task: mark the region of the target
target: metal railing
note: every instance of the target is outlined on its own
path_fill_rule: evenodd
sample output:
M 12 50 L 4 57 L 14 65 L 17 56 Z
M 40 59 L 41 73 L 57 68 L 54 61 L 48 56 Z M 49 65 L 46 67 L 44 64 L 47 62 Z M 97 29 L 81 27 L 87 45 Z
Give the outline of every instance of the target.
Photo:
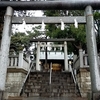
M 81 96 L 80 88 L 79 87 L 77 79 L 75 72 L 75 70 L 73 69 L 71 64 L 69 64 L 70 70 L 71 73 L 75 84 L 75 91 L 77 94 L 77 89 L 79 94 Z
M 24 86 L 28 78 L 31 71 L 34 66 L 34 62 L 35 64 L 34 60 L 30 65 L 30 67 L 26 76 L 23 82 L 18 94 L 20 95 L 18 96 L 21 96 L 24 90 Z

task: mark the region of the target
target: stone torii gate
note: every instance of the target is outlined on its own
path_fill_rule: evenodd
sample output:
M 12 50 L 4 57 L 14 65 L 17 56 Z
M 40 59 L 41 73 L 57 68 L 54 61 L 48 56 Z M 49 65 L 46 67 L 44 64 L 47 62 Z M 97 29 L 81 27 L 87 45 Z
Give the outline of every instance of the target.
M 37 45 L 37 50 L 36 63 L 36 70 L 40 71 L 39 61 L 40 55 L 40 47 L 44 46 L 42 47 L 47 47 L 50 45 L 43 45 L 39 42 L 64 42 L 64 44 L 62 45 L 56 45 L 53 47 L 60 47 L 60 46 L 64 47 L 64 69 L 65 71 L 69 71 L 68 66 L 68 55 L 67 50 L 68 52 L 67 47 L 67 42 L 72 42 L 76 40 L 72 38 L 68 39 L 33 39 L 29 42 L 38 42 Z M 52 45 L 51 46 L 52 48 Z M 47 60 L 47 59 L 46 58 L 46 60 Z M 46 64 L 47 66 L 47 63 Z
M 25 2 L 17 1 L 0 1 L 0 8 L 2 9 L 6 9 L 6 11 L 4 25 L 2 37 L 1 46 L 0 64 L 0 91 L 4 91 L 5 89 L 5 83 L 6 75 L 8 60 L 9 50 L 11 34 L 10 33 L 12 21 L 13 9 L 18 10 L 85 10 L 86 26 L 86 30 L 87 46 L 89 57 L 90 68 L 91 78 L 92 88 L 92 92 L 100 92 L 100 80 L 98 60 L 97 51 L 96 40 L 94 32 L 94 21 L 93 17 L 92 8 L 95 9 L 100 9 L 100 0 L 61 0 L 57 0 L 55 1 L 40 1 L 36 2 L 30 1 Z

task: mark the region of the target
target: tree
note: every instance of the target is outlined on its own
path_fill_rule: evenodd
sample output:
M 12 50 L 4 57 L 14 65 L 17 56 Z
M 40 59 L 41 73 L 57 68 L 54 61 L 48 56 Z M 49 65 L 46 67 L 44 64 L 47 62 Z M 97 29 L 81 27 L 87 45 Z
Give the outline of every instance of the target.
M 70 37 L 75 38 L 75 42 L 73 44 L 72 42 L 72 47 L 70 49 L 72 48 L 73 52 L 77 54 L 78 54 L 78 50 L 81 49 L 86 50 L 84 51 L 88 51 L 86 49 L 86 36 L 85 25 L 79 25 L 78 28 L 75 28 L 74 25 L 70 25 L 70 27 L 69 31 Z
M 79 25 L 79 27 L 77 28 L 74 27 L 74 25 L 69 25 L 71 24 L 65 25 L 65 30 L 62 31 L 60 28 L 62 26 L 58 24 L 53 25 L 55 24 L 48 24 L 46 27 L 47 31 L 47 35 L 51 38 L 75 38 L 75 42 L 69 43 L 68 44 L 68 51 L 69 53 L 73 52 L 78 54 L 78 49 L 81 48 L 85 50 L 86 50 L 86 39 L 85 26 L 83 25 Z M 44 11 L 44 14 L 47 16 L 67 16 L 71 15 L 72 16 L 77 16 L 82 15 L 85 13 L 82 11 L 78 11 L 80 10 L 73 11 L 59 10 L 51 10 L 49 11 Z
M 17 52 L 24 49 L 24 48 L 27 49 L 29 44 L 28 45 L 29 41 L 29 38 L 28 40 L 29 36 L 26 36 L 25 33 L 18 33 L 20 32 L 16 33 L 13 35 L 12 34 L 11 41 L 11 45 L 10 49 L 13 49 Z
M 2 34 L 3 26 L 3 22 L 4 18 L 5 10 L 0 10 L 0 46 L 1 44 Z
M 33 32 L 29 31 L 26 32 L 27 34 L 19 32 L 13 33 L 11 37 L 11 42 L 10 49 L 14 49 L 16 52 L 17 53 L 21 50 L 25 49 L 24 50 L 25 52 L 30 51 L 30 47 L 32 46 L 32 43 L 30 43 L 30 40 L 34 38 L 37 38 L 40 34 L 40 32 L 38 31 L 40 28 L 40 26 L 38 26 L 34 28 L 33 26 L 33 28 L 34 31 Z
M 95 24 L 94 27 L 95 25 L 96 35 L 97 45 L 97 49 L 99 53 L 100 51 L 100 12 L 99 11 L 95 11 L 94 14 L 94 20 Z

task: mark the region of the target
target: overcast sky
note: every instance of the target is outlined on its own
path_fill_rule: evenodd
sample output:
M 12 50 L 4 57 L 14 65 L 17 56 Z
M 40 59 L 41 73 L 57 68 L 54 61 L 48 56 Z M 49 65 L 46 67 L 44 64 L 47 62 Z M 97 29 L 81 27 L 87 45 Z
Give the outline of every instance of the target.
M 28 24 L 27 26 L 25 22 L 22 23 L 24 24 L 15 25 L 11 26 L 14 27 L 12 29 L 13 33 L 18 32 L 22 32 L 31 31 L 33 26 L 33 25 Z M 40 10 L 36 10 L 38 11 L 27 11 L 26 15 L 28 15 L 30 12 L 30 16 L 33 17 L 42 17 L 43 16 L 43 12 Z M 42 23 L 42 22 L 41 21 L 41 23 Z

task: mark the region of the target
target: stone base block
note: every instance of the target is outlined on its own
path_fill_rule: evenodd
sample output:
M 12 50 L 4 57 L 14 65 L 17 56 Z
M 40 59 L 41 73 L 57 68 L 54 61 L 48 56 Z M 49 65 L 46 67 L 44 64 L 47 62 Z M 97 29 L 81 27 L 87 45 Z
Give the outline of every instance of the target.
M 93 93 L 93 100 L 100 100 L 100 92 L 98 93 Z

